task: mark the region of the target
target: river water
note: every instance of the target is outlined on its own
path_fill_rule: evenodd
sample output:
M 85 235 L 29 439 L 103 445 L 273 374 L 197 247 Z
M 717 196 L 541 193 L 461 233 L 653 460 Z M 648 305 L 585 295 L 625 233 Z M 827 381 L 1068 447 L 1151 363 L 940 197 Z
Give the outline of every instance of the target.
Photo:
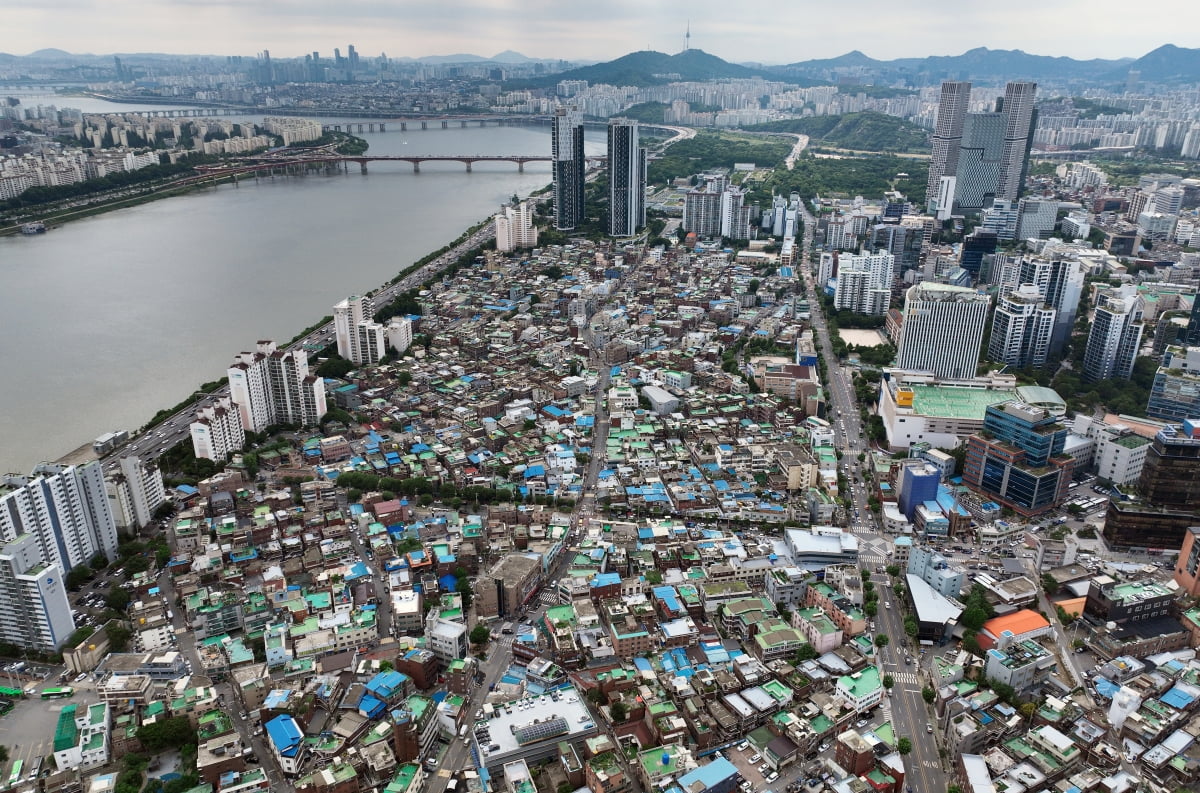
M 423 164 L 417 175 L 407 163 L 372 163 L 366 176 L 353 165 L 347 174 L 251 180 L 66 223 L 41 236 L 0 238 L 0 316 L 8 333 L 0 348 L 0 471 L 26 472 L 37 461 L 56 458 L 109 430 L 137 428 L 158 410 L 184 400 L 202 382 L 221 377 L 237 351 L 251 349 L 256 339 L 286 340 L 328 313 L 338 299 L 379 286 L 417 259 L 455 239 L 466 227 L 484 219 L 513 194 L 526 195 L 550 182 L 549 163 L 530 163 L 522 174 L 513 163 L 476 164 L 470 174 L 459 163 Z M 547 127 L 475 127 L 367 134 L 371 154 L 548 154 L 551 146 Z M 95 112 L 133 109 L 85 100 L 50 98 L 41 101 Z M 603 152 L 602 133 L 592 133 L 588 153 Z

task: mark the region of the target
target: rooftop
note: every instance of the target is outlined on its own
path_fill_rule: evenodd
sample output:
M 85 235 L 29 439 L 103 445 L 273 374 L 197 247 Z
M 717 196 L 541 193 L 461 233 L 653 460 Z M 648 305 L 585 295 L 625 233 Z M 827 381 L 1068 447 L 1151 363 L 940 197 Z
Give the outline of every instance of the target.
M 905 384 L 913 393 L 913 411 L 920 415 L 942 417 L 957 419 L 983 419 L 987 407 L 1011 400 L 1015 397 L 1015 389 L 995 388 L 989 389 L 949 385 Z

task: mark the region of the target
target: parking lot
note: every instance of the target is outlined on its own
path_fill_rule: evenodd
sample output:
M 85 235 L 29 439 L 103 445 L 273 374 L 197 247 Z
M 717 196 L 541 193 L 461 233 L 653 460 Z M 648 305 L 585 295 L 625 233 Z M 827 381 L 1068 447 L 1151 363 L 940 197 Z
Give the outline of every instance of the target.
M 14 709 L 0 719 L 0 744 L 9 748 L 9 762 L 4 765 L 1 778 L 6 779 L 14 762 L 19 758 L 27 768 L 34 757 L 44 758 L 52 754 L 55 731 L 61 709 L 71 703 L 81 708 L 99 701 L 96 691 L 77 689 L 74 698 L 44 701 L 35 692 L 31 698 L 14 700 Z M 44 769 L 50 767 L 44 763 Z

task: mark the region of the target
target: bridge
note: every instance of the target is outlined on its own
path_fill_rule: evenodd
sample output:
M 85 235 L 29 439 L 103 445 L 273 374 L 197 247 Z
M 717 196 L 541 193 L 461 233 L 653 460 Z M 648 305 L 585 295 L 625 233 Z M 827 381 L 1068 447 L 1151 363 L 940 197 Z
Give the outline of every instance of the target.
M 292 156 L 264 155 L 245 158 L 242 162 L 229 164 L 196 166 L 196 170 L 205 178 L 216 178 L 246 174 L 273 173 L 292 173 L 320 169 L 331 171 L 347 169 L 350 163 L 357 163 L 364 174 L 368 172 L 368 162 L 405 162 L 412 165 L 414 173 L 419 173 L 421 163 L 436 162 L 456 162 L 464 164 L 467 172 L 471 172 L 474 162 L 511 162 L 517 164 L 519 172 L 524 172 L 525 164 L 533 162 L 551 162 L 553 157 L 541 155 L 345 155 L 314 153 L 306 156 Z M 605 161 L 607 156 L 587 156 L 589 167 Z

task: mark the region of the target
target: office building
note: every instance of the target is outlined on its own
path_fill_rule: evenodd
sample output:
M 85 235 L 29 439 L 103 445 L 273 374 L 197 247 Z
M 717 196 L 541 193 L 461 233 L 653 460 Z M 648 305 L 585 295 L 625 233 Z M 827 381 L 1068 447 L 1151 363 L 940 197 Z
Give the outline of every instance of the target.
M 1084 354 L 1083 375 L 1086 380 L 1127 379 L 1131 376 L 1141 341 L 1144 325 L 1142 321 L 1142 301 L 1135 286 L 1130 285 L 1100 293 Z
M 1016 378 L 1010 374 L 994 374 L 969 380 L 943 381 L 928 373 L 889 369 L 882 384 L 878 411 L 884 423 L 890 450 L 905 449 L 916 443 L 928 443 L 934 447 L 955 448 L 968 436 L 982 429 L 987 407 L 1017 398 Z
M 973 276 L 979 275 L 983 265 L 984 257 L 995 254 L 998 242 L 995 232 L 977 229 L 963 240 L 960 253 L 960 267 L 965 270 Z
M 1031 284 L 1022 284 L 1017 290 L 999 298 L 993 320 L 989 342 L 988 359 L 994 362 L 1006 364 L 1015 368 L 1040 367 L 1045 365 L 1049 353 L 1055 322 L 1055 310 L 1045 305 L 1037 287 Z
M 308 373 L 307 353 L 303 350 L 288 351 L 278 350 L 274 341 L 259 341 L 255 352 L 240 352 L 228 372 L 231 400 L 240 412 L 243 430 L 261 432 L 267 427 L 279 424 L 315 426 L 326 411 L 324 380 Z
M 12 489 L 0 496 L 0 540 L 11 541 L 23 534 L 33 535 L 39 544 L 42 560 L 66 570 L 88 562 L 97 552 L 113 559 L 118 543 L 117 528 L 110 504 L 101 464 L 95 461 L 76 466 L 42 462 L 29 477 L 11 477 L 5 484 Z
M 512 204 L 505 204 L 494 217 L 497 252 L 509 252 L 519 249 L 531 249 L 537 246 L 538 230 L 533 221 L 533 213 L 531 202 L 527 200 Z
M 968 440 L 963 480 L 973 490 L 1025 516 L 1040 514 L 1057 506 L 1066 498 L 1074 467 L 1074 458 L 1062 455 L 1068 431 L 1050 411 L 1015 401 L 988 407 L 982 433 L 972 435 Z
M 904 370 L 932 372 L 941 379 L 971 379 L 976 375 L 990 298 L 970 288 L 925 282 L 907 289 L 897 351 L 896 367 Z
M 45 559 L 37 537 L 29 532 L 8 540 L 0 549 L 0 641 L 22 648 L 56 652 L 75 629 L 65 587 L 64 575 L 60 566 Z
M 1053 200 L 1047 200 L 1024 197 L 1018 203 L 1018 215 L 1016 233 L 1016 239 L 1020 240 L 1035 239 L 1047 239 L 1052 235 L 1058 222 L 1058 215 L 1059 203 Z
M 639 145 L 639 127 L 637 121 L 625 119 L 611 119 L 608 126 L 609 224 L 609 235 L 619 237 L 632 236 L 645 225 L 646 152 Z
M 495 709 L 481 720 L 474 722 L 470 738 L 479 763 L 495 777 L 507 763 L 522 759 L 528 763 L 535 763 L 559 756 L 561 746 L 564 742 L 578 748 L 588 739 L 598 734 L 599 730 L 578 689 L 568 686 L 540 696 L 531 696 L 509 702 L 507 707 Z
M 1028 163 L 1028 154 L 1031 147 L 1036 120 L 1035 99 L 1037 84 L 1032 82 L 1021 81 L 1007 83 L 1001 111 L 1004 117 L 1004 128 L 1001 158 L 997 181 L 996 198 L 1017 201 L 1023 192 Z
M 1175 549 L 1181 546 L 1189 526 L 1197 525 L 1196 515 L 1200 507 L 1200 419 L 1186 419 L 1179 425 L 1169 425 L 1158 432 L 1148 448 L 1136 489 L 1132 492 L 1124 491 L 1126 498 L 1110 500 L 1104 523 L 1105 541 L 1111 549 Z
M 1189 346 L 1200 346 L 1200 297 L 1195 297 L 1193 301 L 1186 330 L 1181 335 L 1179 341 L 1181 344 Z
M 1181 347 L 1173 346 L 1167 348 L 1153 382 L 1146 412 L 1146 416 L 1178 422 L 1190 417 L 1200 416 L 1200 346 Z
M 926 546 L 916 546 L 912 548 L 906 570 L 907 575 L 918 577 L 943 597 L 959 599 L 965 578 L 963 568 L 952 566 L 948 560 L 933 548 Z
M 909 521 L 913 521 L 913 516 L 920 505 L 937 499 L 941 473 L 937 468 L 919 459 L 907 460 L 900 469 L 896 484 L 897 494 L 897 506 Z
M 927 186 L 928 208 L 930 212 L 937 212 L 940 208 L 936 200 L 941 190 L 942 177 L 953 177 L 957 172 L 959 153 L 962 144 L 964 124 L 969 106 L 971 83 L 962 81 L 946 81 L 942 83 L 936 123 L 932 139 L 932 147 Z
M 138 457 L 130 455 L 120 458 L 118 471 L 108 477 L 108 484 L 112 510 L 118 527 L 136 531 L 150 524 L 155 511 L 167 500 L 162 475 L 155 463 L 146 464 Z
M 731 186 L 725 176 L 709 176 L 704 179 L 702 184 L 685 194 L 682 226 L 686 232 L 694 232 L 700 238 L 713 238 L 724 237 L 741 240 L 749 239 L 749 217 L 750 207 L 744 205 L 745 193 L 738 188 Z M 779 215 L 780 233 L 785 236 L 794 236 L 795 224 L 795 210 L 784 208 Z
M 558 107 L 553 115 L 552 143 L 555 225 L 558 230 L 573 230 L 582 223 L 584 207 L 585 175 L 584 130 L 581 113 L 576 107 Z
M 373 321 L 374 303 L 370 297 L 360 296 L 352 296 L 337 303 L 333 308 L 333 315 L 338 355 L 359 365 L 379 362 L 384 356 L 385 338 L 383 326 Z
M 953 213 L 958 214 L 978 212 L 990 205 L 997 196 L 996 189 L 1004 142 L 1004 115 L 999 112 L 969 113 L 964 122 L 963 140 L 953 185 L 953 194 L 939 199 L 944 207 L 947 200 L 953 208 Z
M 245 444 L 245 435 L 240 413 L 230 399 L 222 397 L 199 409 L 195 420 L 190 424 L 190 433 L 195 457 L 199 459 L 208 459 L 217 462 L 224 462 L 233 454 L 242 450 Z
M 855 313 L 882 316 L 889 309 L 894 270 L 895 257 L 888 253 L 839 256 L 834 303 L 836 310 L 848 310 Z

